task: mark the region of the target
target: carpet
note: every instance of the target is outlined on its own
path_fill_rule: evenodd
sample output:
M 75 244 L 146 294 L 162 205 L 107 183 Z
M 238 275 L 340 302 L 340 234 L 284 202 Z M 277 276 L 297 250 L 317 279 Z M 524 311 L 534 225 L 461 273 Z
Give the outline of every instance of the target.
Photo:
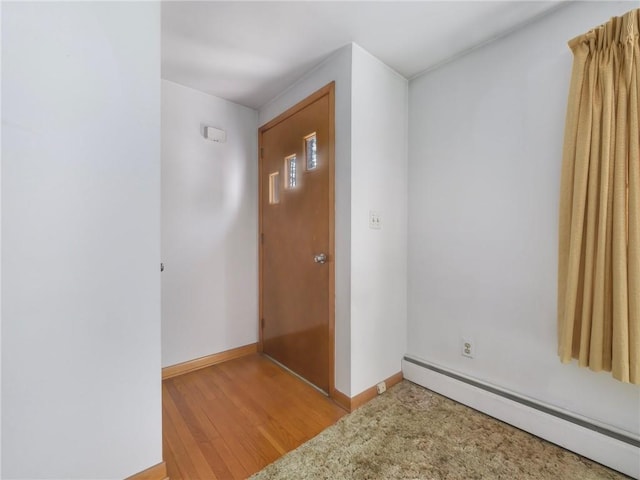
M 250 480 L 301 479 L 417 479 L 440 480 L 494 479 L 579 480 L 624 479 L 628 477 L 430 391 L 405 380 L 341 420 L 312 439 L 252 476 Z

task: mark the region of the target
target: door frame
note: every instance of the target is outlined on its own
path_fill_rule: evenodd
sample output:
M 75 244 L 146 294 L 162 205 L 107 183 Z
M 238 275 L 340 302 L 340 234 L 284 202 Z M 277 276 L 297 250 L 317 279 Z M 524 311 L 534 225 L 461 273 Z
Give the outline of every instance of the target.
M 329 396 L 334 397 L 336 392 L 335 385 L 335 82 L 331 82 L 307 97 L 260 127 L 258 131 L 258 211 L 259 218 L 258 233 L 259 259 L 259 307 L 258 328 L 259 334 L 258 351 L 263 353 L 263 331 L 262 327 L 263 311 L 263 211 L 263 147 L 263 133 L 323 97 L 328 95 L 329 105 L 329 131 L 327 158 L 329 173 L 328 199 L 329 203 L 329 244 L 327 265 L 329 269 L 328 299 L 329 303 L 328 333 L 329 377 Z

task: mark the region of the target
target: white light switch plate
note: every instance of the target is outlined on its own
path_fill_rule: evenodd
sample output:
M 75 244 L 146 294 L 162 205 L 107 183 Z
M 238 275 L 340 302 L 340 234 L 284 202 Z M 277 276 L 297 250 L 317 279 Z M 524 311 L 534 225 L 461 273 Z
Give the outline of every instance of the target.
M 382 225 L 381 217 L 379 213 L 379 212 L 374 211 L 370 211 L 369 214 L 369 228 L 372 229 L 381 229 Z

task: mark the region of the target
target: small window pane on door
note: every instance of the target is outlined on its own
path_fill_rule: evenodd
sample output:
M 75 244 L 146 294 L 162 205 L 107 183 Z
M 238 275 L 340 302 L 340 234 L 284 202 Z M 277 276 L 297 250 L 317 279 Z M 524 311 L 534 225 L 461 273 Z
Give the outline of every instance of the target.
M 269 174 L 269 204 L 279 204 L 279 172 Z
M 290 189 L 296 187 L 297 183 L 297 177 L 296 164 L 297 158 L 295 154 L 285 158 L 286 184 L 285 182 L 286 188 Z
M 316 133 L 313 133 L 305 137 L 305 156 L 306 170 L 313 170 L 317 168 L 317 150 Z

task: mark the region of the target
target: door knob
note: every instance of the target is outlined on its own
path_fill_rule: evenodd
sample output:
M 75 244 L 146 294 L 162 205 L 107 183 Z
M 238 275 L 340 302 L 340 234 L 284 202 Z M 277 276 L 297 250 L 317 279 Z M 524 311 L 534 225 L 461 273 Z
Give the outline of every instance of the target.
M 326 263 L 327 257 L 324 253 L 321 253 L 314 256 L 314 262 L 317 263 L 323 264 Z

